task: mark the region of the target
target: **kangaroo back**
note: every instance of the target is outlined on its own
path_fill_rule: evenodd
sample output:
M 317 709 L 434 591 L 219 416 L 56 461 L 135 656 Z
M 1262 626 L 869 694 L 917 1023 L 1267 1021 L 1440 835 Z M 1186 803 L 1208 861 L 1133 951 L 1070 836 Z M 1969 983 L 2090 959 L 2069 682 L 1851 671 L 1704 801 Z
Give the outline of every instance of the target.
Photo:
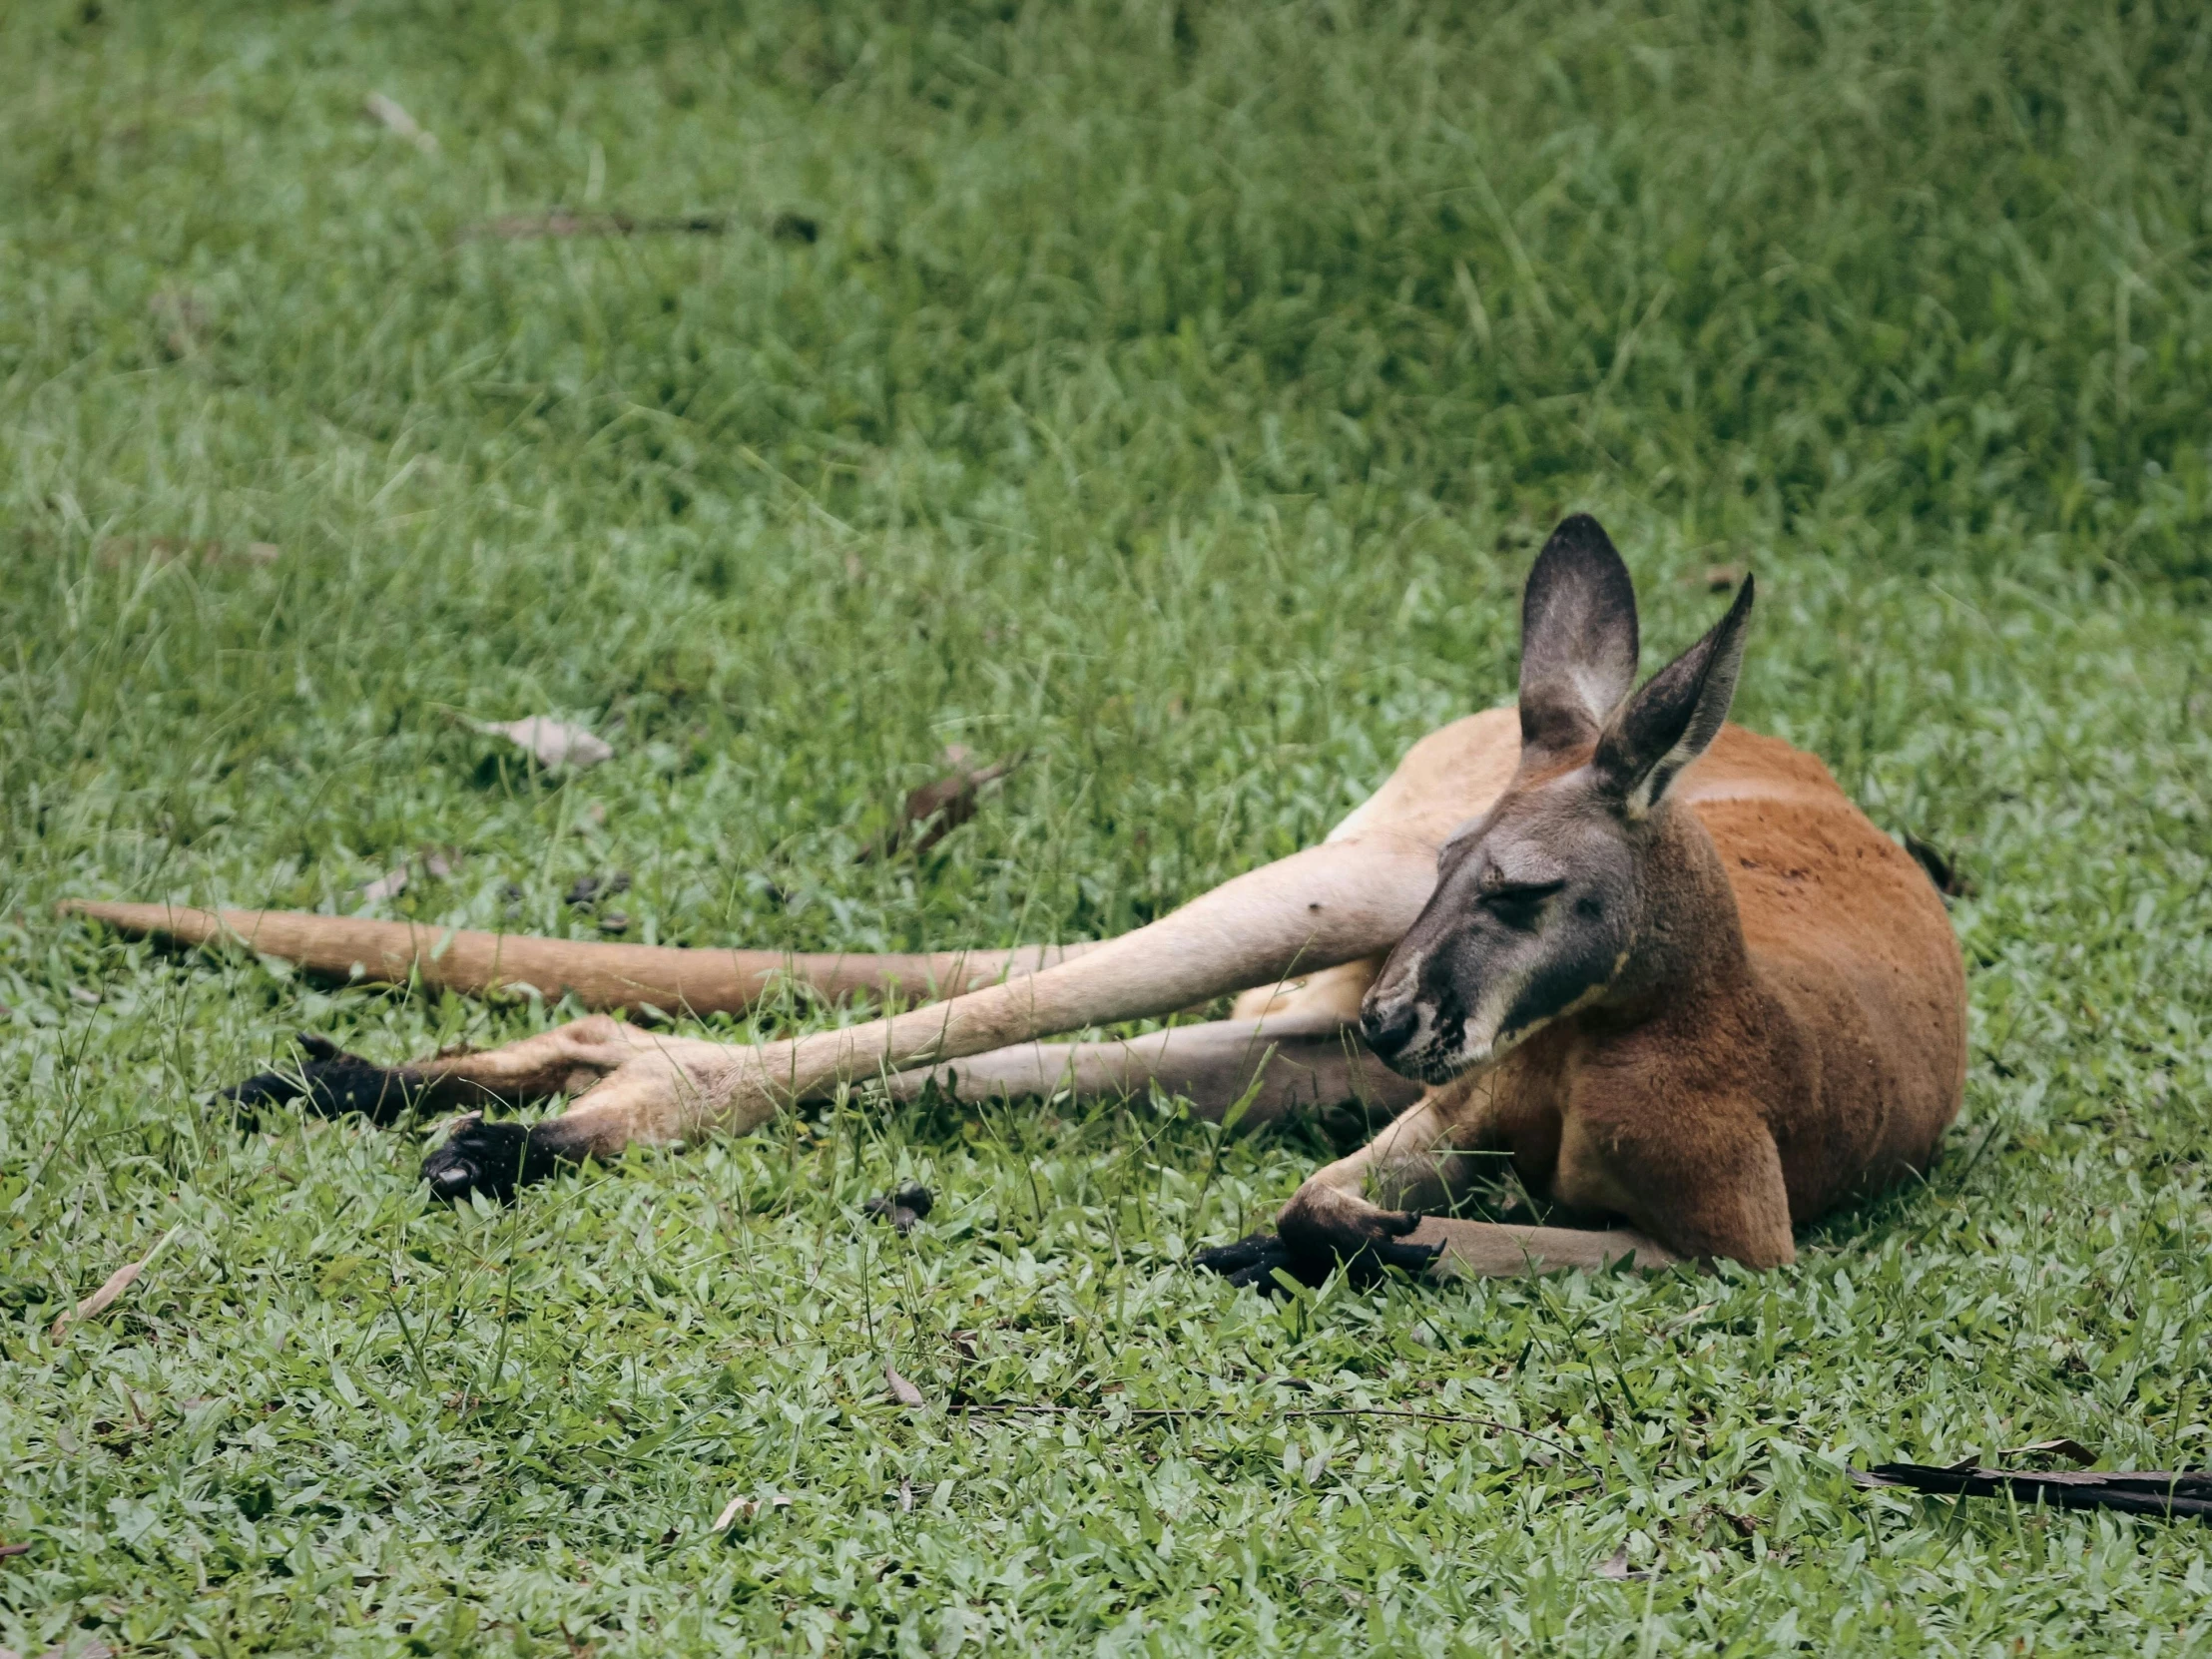
M 1808 1050 L 1799 1062 L 1812 1068 L 1792 1099 L 1773 1102 L 1771 1118 L 1795 1217 L 1804 1220 L 1862 1186 L 1878 1186 L 1927 1165 L 1961 1102 L 1965 1064 L 1964 983 L 1959 950 L 1943 904 L 1920 865 L 1852 803 L 1819 760 L 1776 740 L 1730 725 L 1684 781 L 1684 799 L 1713 839 L 1736 900 L 1744 940 L 1759 987 L 1782 1004 Z

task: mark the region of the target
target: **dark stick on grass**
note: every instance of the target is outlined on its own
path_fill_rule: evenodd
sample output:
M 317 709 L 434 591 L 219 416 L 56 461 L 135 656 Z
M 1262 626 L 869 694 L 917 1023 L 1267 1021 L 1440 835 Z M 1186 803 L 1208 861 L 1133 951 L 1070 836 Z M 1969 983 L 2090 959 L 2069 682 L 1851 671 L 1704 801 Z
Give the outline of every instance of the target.
M 2008 1495 L 2028 1502 L 2075 1509 L 2106 1509 L 2174 1518 L 2212 1519 L 2212 1471 L 2084 1471 L 2016 1472 L 1963 1464 L 1940 1467 L 1900 1462 L 1875 1465 L 1871 1470 L 1851 1470 L 1853 1483 L 1867 1489 L 1904 1488 L 1932 1495 L 1968 1496 Z
M 644 235 L 725 235 L 742 222 L 729 215 L 706 215 L 639 218 L 620 213 L 581 215 L 557 211 L 544 214 L 506 216 L 466 228 L 461 240 L 526 240 L 625 237 Z M 774 240 L 811 244 L 819 239 L 819 223 L 804 215 L 781 213 L 768 220 L 765 231 Z

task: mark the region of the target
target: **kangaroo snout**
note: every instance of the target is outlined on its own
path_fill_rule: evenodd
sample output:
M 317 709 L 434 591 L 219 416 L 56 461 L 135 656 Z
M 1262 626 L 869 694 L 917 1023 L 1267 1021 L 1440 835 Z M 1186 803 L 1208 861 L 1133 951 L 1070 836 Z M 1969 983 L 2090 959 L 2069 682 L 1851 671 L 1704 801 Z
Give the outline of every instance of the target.
M 1361 1019 L 1362 1039 L 1378 1057 L 1387 1063 L 1402 1053 L 1417 1031 L 1421 1023 L 1415 998 L 1410 993 L 1401 992 L 1384 998 L 1372 994 L 1363 1000 Z

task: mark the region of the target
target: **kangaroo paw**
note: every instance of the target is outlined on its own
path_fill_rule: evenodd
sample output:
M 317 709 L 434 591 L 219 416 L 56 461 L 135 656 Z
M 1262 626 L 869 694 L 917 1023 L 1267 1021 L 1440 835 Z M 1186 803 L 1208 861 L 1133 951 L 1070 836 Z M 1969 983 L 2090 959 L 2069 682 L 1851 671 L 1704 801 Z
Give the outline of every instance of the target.
M 502 1203 L 511 1202 L 520 1187 L 547 1179 L 564 1165 L 578 1161 L 575 1155 L 559 1148 L 558 1118 L 526 1127 L 513 1122 L 487 1122 L 478 1114 L 471 1114 L 455 1122 L 446 1142 L 430 1153 L 422 1165 L 422 1177 L 437 1197 L 460 1201 L 479 1191 Z
M 1201 1250 L 1192 1256 L 1192 1264 L 1200 1270 L 1224 1275 L 1234 1287 L 1258 1289 L 1262 1294 L 1278 1294 L 1282 1288 L 1274 1273 L 1279 1268 L 1308 1285 L 1318 1285 L 1328 1275 L 1325 1264 L 1319 1277 L 1310 1277 L 1288 1243 L 1277 1234 L 1255 1233 L 1233 1244 Z
M 221 1096 L 247 1108 L 303 1101 L 309 1110 L 327 1118 L 356 1113 L 381 1126 L 394 1122 L 408 1110 L 423 1084 L 404 1068 L 385 1068 L 338 1048 L 326 1039 L 302 1032 L 295 1040 L 305 1056 L 295 1072 L 266 1071 L 223 1091 Z
M 1364 1205 L 1349 1214 L 1343 1206 L 1310 1206 L 1295 1200 L 1278 1219 L 1281 1236 L 1304 1265 L 1302 1278 L 1318 1269 L 1323 1278 L 1331 1266 L 1341 1264 L 1350 1283 L 1365 1288 L 1382 1282 L 1392 1268 L 1419 1275 L 1441 1254 L 1441 1246 L 1404 1244 L 1399 1241 L 1418 1226 L 1421 1218 L 1416 1213 L 1381 1211 Z

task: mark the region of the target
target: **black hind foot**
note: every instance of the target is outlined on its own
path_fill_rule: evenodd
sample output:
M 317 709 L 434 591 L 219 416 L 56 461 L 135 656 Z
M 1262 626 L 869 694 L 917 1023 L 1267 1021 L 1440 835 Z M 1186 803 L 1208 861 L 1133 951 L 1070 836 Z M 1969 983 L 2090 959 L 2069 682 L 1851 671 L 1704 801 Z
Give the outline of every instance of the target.
M 1191 1257 L 1193 1267 L 1227 1277 L 1233 1286 L 1255 1288 L 1266 1294 L 1278 1293 L 1282 1288 L 1274 1273 L 1279 1269 L 1311 1286 L 1321 1282 L 1302 1274 L 1289 1246 L 1275 1233 L 1254 1233 L 1235 1243 L 1201 1250 Z
M 1192 1259 L 1195 1267 L 1225 1275 L 1232 1285 L 1272 1293 L 1281 1289 L 1278 1269 L 1307 1287 L 1318 1287 L 1341 1265 L 1349 1282 L 1364 1289 L 1382 1282 L 1393 1267 L 1418 1276 L 1438 1257 L 1442 1247 L 1399 1242 L 1420 1224 L 1417 1213 L 1363 1210 L 1355 1216 L 1334 1215 L 1295 1200 L 1279 1219 L 1279 1234 L 1255 1233 L 1236 1243 L 1199 1252 Z
M 520 1187 L 545 1180 L 563 1166 L 581 1162 L 581 1150 L 571 1150 L 558 1117 L 527 1126 L 507 1121 L 487 1122 L 477 1113 L 456 1121 L 446 1141 L 426 1157 L 420 1174 L 436 1197 L 460 1202 L 478 1191 L 500 1202 L 511 1202 Z
M 422 1079 L 404 1068 L 383 1068 L 318 1036 L 302 1033 L 294 1039 L 305 1056 L 295 1072 L 266 1071 L 222 1092 L 222 1097 L 247 1108 L 300 1101 L 316 1114 L 327 1117 L 357 1114 L 380 1126 L 391 1124 L 407 1112 L 423 1089 Z

